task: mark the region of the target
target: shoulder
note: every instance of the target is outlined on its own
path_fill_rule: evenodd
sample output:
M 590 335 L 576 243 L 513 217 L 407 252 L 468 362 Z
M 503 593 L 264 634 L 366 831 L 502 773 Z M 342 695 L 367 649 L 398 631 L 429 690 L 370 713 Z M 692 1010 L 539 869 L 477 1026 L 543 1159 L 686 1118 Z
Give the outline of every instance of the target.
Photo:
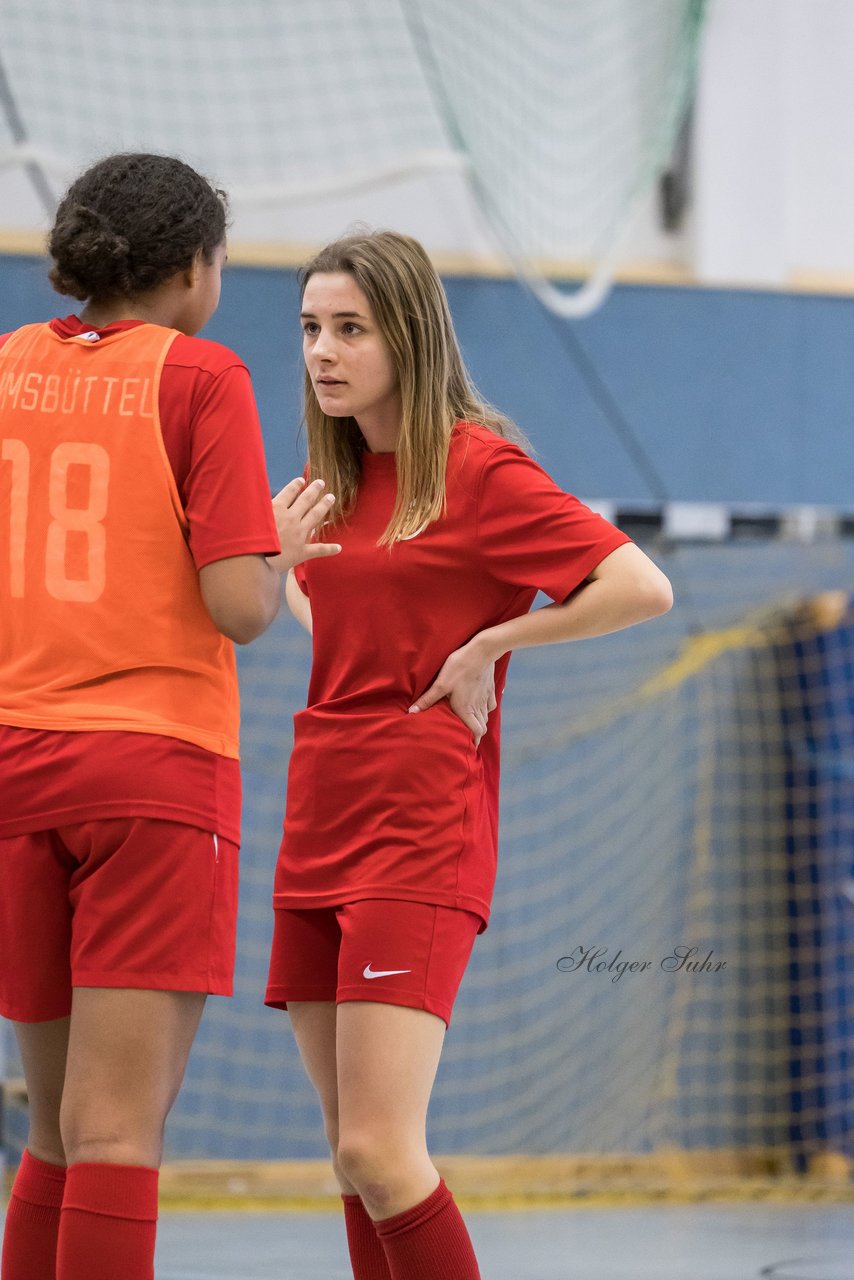
M 239 356 L 229 348 L 215 341 L 182 334 L 178 334 L 169 350 L 165 364 L 171 367 L 180 367 L 211 375 L 215 377 L 230 369 L 246 370 L 245 364 Z
M 471 455 L 476 461 L 482 462 L 488 460 L 498 450 L 509 449 L 521 456 L 527 456 L 519 446 L 489 428 L 476 423 L 460 421 L 453 428 L 451 448 L 459 453 L 464 452 Z
M 242 420 L 250 412 L 255 413 L 254 393 L 249 372 L 241 358 L 228 347 L 213 341 L 179 334 L 170 347 L 164 363 L 161 384 L 161 415 L 167 402 L 170 407 L 167 413 L 177 409 L 179 418 L 188 410 L 193 417 L 203 413 L 222 419 L 223 410 L 227 410 Z
M 484 472 L 499 464 L 516 461 L 523 464 L 532 462 L 529 455 L 518 445 L 486 427 L 471 422 L 459 422 L 454 425 L 449 455 L 449 461 L 459 476 L 475 480 Z
M 35 323 L 26 324 L 10 331 L 0 334 L 0 349 L 9 342 L 9 341 L 19 335 L 24 337 L 28 334 L 34 333 L 45 328 L 46 322 L 33 322 Z M 50 322 L 52 328 L 55 322 Z
M 515 475 L 528 476 L 545 476 L 544 472 L 537 462 L 518 444 L 481 425 L 467 422 L 459 422 L 454 426 L 449 457 L 449 470 L 461 481 L 480 492 L 485 484 L 490 484 L 495 476 L 511 478 Z

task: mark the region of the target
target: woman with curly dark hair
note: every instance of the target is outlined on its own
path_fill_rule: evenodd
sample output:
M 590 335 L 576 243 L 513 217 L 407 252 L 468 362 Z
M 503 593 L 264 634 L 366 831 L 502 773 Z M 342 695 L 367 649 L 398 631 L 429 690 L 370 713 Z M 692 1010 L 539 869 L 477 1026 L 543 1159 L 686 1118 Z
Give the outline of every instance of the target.
M 248 372 L 231 350 L 194 336 L 216 310 L 226 249 L 225 195 L 180 160 L 145 153 L 111 156 L 84 172 L 62 200 L 49 241 L 54 287 L 86 303 L 78 315 L 26 326 L 0 339 L 0 1013 L 13 1021 L 30 1096 L 30 1132 L 7 1213 L 2 1262 L 3 1280 L 147 1280 L 152 1274 L 163 1125 L 179 1089 L 207 993 L 232 993 L 240 810 L 237 683 L 232 643 L 248 643 L 268 626 L 279 608 L 282 572 L 305 559 L 335 554 L 335 545 L 313 543 L 313 531 L 330 510 L 321 485 L 295 480 L 270 502 L 259 424 Z

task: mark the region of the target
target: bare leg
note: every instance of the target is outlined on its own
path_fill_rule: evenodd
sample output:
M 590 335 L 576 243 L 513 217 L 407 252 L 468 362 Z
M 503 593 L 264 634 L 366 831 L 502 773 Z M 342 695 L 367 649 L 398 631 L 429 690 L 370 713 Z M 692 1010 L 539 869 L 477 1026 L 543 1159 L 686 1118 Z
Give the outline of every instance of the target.
M 27 1143 L 14 1183 L 6 1217 L 0 1268 L 4 1280 L 56 1280 L 57 1245 L 66 1179 L 65 1158 L 59 1127 L 59 1116 L 66 1061 L 69 1019 L 63 1018 L 37 1023 L 13 1023 L 28 1087 L 30 1121 Z
M 424 1011 L 375 1002 L 345 1002 L 337 1007 L 321 1004 L 289 1005 L 303 1060 L 321 1098 L 336 1174 L 344 1195 L 348 1240 L 354 1276 L 375 1280 L 419 1276 L 433 1280 L 453 1274 L 463 1280 L 477 1280 L 480 1273 L 468 1233 L 452 1197 L 432 1163 L 426 1148 L 426 1113 L 445 1034 L 444 1021 Z M 338 1071 L 330 1068 L 334 1050 Z
M 65 1155 L 60 1130 L 60 1110 L 65 1076 L 70 1024 L 69 1017 L 37 1023 L 13 1023 L 27 1086 L 29 1105 L 29 1128 L 27 1147 L 31 1154 L 44 1162 L 57 1165 L 65 1165 Z
M 343 1174 L 338 1163 L 339 1120 L 336 1041 L 337 1037 L 337 1008 L 335 1002 L 296 1002 L 288 1001 L 288 1012 L 301 1058 L 307 1074 L 318 1095 L 323 1114 L 325 1131 L 330 1147 L 334 1172 L 342 1193 L 348 1195 L 357 1194 L 356 1189 Z
M 83 988 L 74 991 L 71 1017 L 38 1024 L 15 1024 L 30 1098 L 31 1120 L 27 1154 L 16 1179 L 4 1240 L 3 1274 L 13 1280 L 53 1280 L 58 1274 L 69 1280 L 112 1280 L 118 1274 L 133 1278 L 151 1275 L 157 1216 L 157 1171 L 161 1158 L 163 1125 L 181 1084 L 189 1051 L 205 1001 L 203 994 Z
M 426 1199 L 439 1185 L 439 1175 L 428 1154 L 426 1143 L 426 1114 L 446 1031 L 442 1019 L 426 1011 L 382 1003 L 346 1002 L 338 1006 L 337 1037 L 339 1124 L 338 1162 L 346 1179 L 356 1188 L 372 1218 L 378 1220 L 391 1217 Z
M 206 998 L 204 994 L 196 993 L 99 988 L 75 988 L 60 1120 L 63 1146 L 68 1163 L 102 1162 L 159 1168 L 162 1156 L 162 1138 L 165 1121 L 178 1093 Z
M 336 1048 L 336 1005 L 332 1002 L 289 1002 L 288 1008 L 303 1063 L 321 1101 L 326 1134 L 330 1145 L 333 1169 L 342 1194 L 347 1241 L 354 1280 L 390 1280 L 385 1251 L 377 1236 L 375 1227 L 356 1189 L 343 1174 L 338 1159 L 338 1102 Z

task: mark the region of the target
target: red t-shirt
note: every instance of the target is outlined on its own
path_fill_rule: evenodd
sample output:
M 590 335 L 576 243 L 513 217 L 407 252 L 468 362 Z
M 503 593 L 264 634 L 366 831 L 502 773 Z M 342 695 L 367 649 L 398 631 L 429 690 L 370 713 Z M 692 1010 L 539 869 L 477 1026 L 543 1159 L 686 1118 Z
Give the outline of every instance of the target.
M 239 843 L 240 779 L 238 762 L 182 741 L 148 734 L 115 732 L 69 733 L 0 726 L 0 837 L 71 823 L 121 815 L 154 817 L 189 823 Z M 159 408 L 164 444 L 188 520 L 190 548 L 197 568 L 219 559 L 246 554 L 274 554 L 280 550 L 271 504 L 260 425 L 248 371 L 235 353 L 215 342 L 181 335 L 172 343 L 161 376 Z M 67 337 L 90 329 L 73 316 L 51 322 L 56 333 Z M 135 325 L 138 321 L 124 321 L 99 331 L 104 334 Z
M 295 715 L 295 739 L 289 769 L 284 835 L 275 878 L 275 905 L 286 907 L 324 906 L 371 897 L 421 901 L 471 910 L 488 920 L 497 860 L 500 706 L 510 654 L 495 663 L 496 708 L 477 750 L 471 732 L 443 700 L 428 710 L 410 715 L 407 707 L 429 687 L 448 655 L 483 629 L 528 612 L 539 590 L 563 602 L 607 555 L 630 539 L 559 487 L 523 450 L 483 427 L 462 423 L 454 429 L 447 468 L 445 516 L 392 548 L 376 545 L 390 518 L 396 495 L 395 454 L 364 454 L 355 509 L 330 535 L 343 546 L 339 556 L 310 560 L 296 569 L 296 578 L 312 603 L 313 661 L 307 708 Z

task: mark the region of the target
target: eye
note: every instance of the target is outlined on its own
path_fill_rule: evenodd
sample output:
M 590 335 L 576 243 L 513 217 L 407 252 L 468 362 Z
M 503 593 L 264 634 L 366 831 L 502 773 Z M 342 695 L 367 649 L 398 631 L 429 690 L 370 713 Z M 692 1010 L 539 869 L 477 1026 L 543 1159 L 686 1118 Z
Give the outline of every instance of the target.
M 360 326 L 353 322 L 346 322 L 342 327 L 344 333 L 350 336 L 353 334 L 361 332 Z
M 315 321 L 307 321 L 303 323 L 303 332 L 308 335 L 312 335 L 315 334 L 319 327 Z

